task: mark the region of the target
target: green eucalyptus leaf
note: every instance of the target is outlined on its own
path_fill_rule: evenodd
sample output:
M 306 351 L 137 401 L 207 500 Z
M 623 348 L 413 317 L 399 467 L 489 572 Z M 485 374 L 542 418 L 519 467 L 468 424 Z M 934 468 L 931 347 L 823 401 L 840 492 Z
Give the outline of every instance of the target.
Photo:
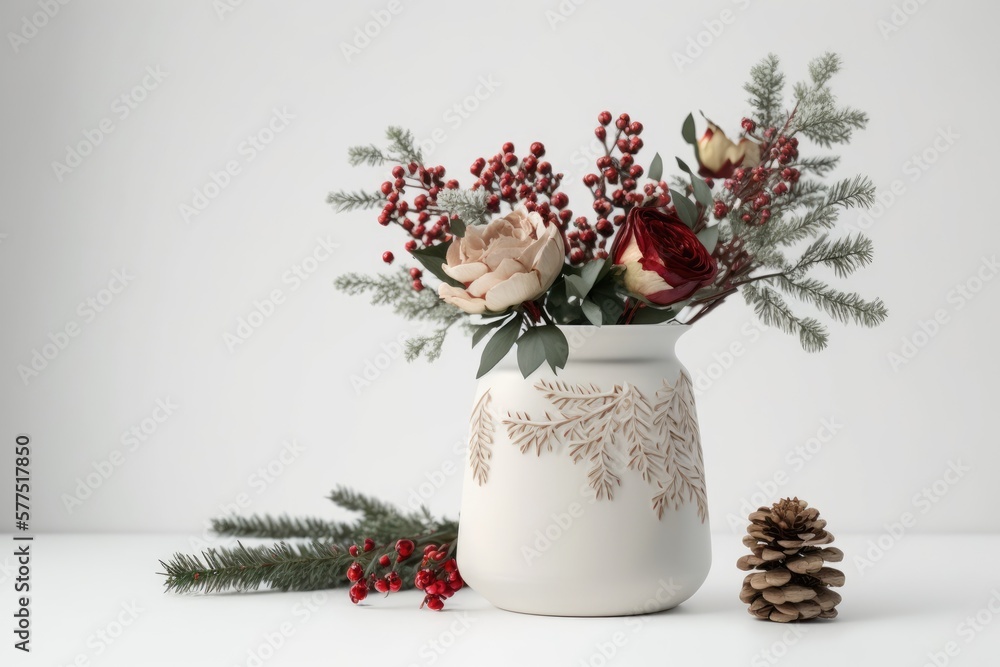
M 659 181 L 662 179 L 663 167 L 663 162 L 659 153 L 656 153 L 650 165 L 647 176 L 654 181 Z M 692 122 L 693 124 L 693 117 Z
M 464 285 L 446 274 L 441 266 L 446 263 L 446 256 L 452 241 L 414 250 L 409 253 L 422 264 L 424 268 L 440 280 L 450 285 L 458 287 L 464 287 Z
M 603 314 L 601 308 L 594 301 L 587 299 L 582 302 L 581 307 L 584 315 L 590 323 L 596 326 L 601 326 L 603 323 Z
M 449 225 L 450 232 L 455 236 L 460 238 L 464 237 L 467 227 L 466 223 L 459 218 L 454 218 L 450 220 Z
M 518 365 L 522 376 L 526 378 L 540 366 L 546 359 L 544 336 L 541 331 L 545 327 L 529 327 L 517 342 L 517 355 Z
M 714 204 L 711 190 L 705 181 L 694 173 L 685 162 L 678 158 L 676 158 L 678 165 L 681 169 L 689 174 L 695 196 L 698 201 L 707 208 L 711 208 Z
M 479 343 L 489 332 L 503 324 L 506 320 L 505 317 L 494 321 L 476 326 L 475 330 L 472 337 L 472 347 L 475 348 Z
M 697 145 L 696 133 L 694 117 L 692 113 L 689 113 L 685 119 L 682 128 L 682 136 L 685 141 L 693 146 Z
M 680 218 L 689 228 L 693 228 L 697 221 L 698 216 L 696 206 L 683 194 L 673 189 L 670 189 L 671 200 L 675 207 Z
M 569 350 L 569 344 L 563 332 L 557 326 L 551 325 L 548 325 L 538 328 L 543 341 L 545 354 L 545 359 L 553 372 L 565 367 L 568 360 Z
M 718 242 L 720 229 L 720 225 L 715 225 L 711 227 L 707 227 L 698 233 L 697 236 L 710 254 L 713 253 Z
M 521 317 L 515 316 L 494 334 L 487 343 L 483 352 L 480 366 L 476 377 L 480 378 L 492 369 L 510 350 L 518 338 L 521 326 Z

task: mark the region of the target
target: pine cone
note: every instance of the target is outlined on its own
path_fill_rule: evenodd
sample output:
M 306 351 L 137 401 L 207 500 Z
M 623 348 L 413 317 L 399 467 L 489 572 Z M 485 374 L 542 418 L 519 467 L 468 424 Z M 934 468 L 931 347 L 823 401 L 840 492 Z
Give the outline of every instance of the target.
M 739 598 L 749 605 L 749 613 L 759 618 L 779 622 L 836 617 L 836 607 L 842 597 L 828 587 L 844 585 L 845 577 L 840 570 L 824 566 L 824 562 L 840 562 L 844 553 L 837 548 L 820 546 L 833 542 L 834 536 L 825 530 L 826 521 L 819 518 L 819 512 L 796 498 L 785 498 L 769 508 L 763 507 L 749 515 L 750 524 L 742 541 L 753 553 L 738 559 L 737 567 L 742 570 L 761 570 L 747 575 Z

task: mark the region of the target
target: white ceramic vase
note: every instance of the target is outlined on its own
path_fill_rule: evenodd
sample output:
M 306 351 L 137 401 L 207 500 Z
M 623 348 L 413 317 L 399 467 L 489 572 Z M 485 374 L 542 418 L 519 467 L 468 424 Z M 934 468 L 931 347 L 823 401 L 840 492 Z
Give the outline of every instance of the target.
M 566 616 L 608 616 L 655 612 L 676 606 L 694 594 L 708 574 L 711 559 L 704 472 L 691 380 L 674 354 L 675 342 L 689 327 L 674 324 L 563 328 L 571 345 L 568 366 L 556 375 L 545 365 L 526 379 L 522 378 L 513 353 L 479 381 L 472 413 L 458 536 L 458 566 L 467 583 L 498 608 L 527 613 Z

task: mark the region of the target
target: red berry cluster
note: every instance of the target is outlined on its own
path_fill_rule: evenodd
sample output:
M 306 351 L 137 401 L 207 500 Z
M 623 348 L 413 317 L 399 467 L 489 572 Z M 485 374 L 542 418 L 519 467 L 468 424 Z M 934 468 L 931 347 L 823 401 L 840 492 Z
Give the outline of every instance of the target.
M 734 171 L 731 178 L 725 180 L 723 185 L 725 189 L 732 193 L 732 202 L 739 200 L 739 218 L 748 225 L 764 225 L 771 216 L 771 207 L 776 199 L 788 194 L 799 179 L 800 173 L 798 169 L 788 166 L 798 158 L 798 138 L 782 134 L 786 128 L 767 127 L 760 134 L 756 134 L 757 125 L 752 119 L 743 118 L 742 126 L 749 136 L 760 142 L 762 161 L 752 168 L 739 168 Z M 729 212 L 729 205 L 717 200 L 714 213 L 718 219 L 724 216 Z
M 438 611 L 443 608 L 445 599 L 450 598 L 453 594 L 464 586 L 464 582 L 457 568 L 457 563 L 455 559 L 449 556 L 449 546 L 444 544 L 440 545 L 430 544 L 425 547 L 421 568 L 415 576 L 415 587 L 426 594 L 421 607 L 425 605 L 430 609 Z
M 595 136 L 604 143 L 605 153 L 596 160 L 597 172 L 585 174 L 583 182 L 594 198 L 593 208 L 599 217 L 593 225 L 583 216 L 573 221 L 576 229 L 567 233 L 568 251 L 571 263 L 580 264 L 594 258 L 602 259 L 607 257 L 606 247 L 609 237 L 614 235 L 616 226 L 622 225 L 631 207 L 644 204 L 664 206 L 669 202 L 666 182 L 648 183 L 639 191 L 638 181 L 644 174 L 643 167 L 635 163 L 635 157 L 644 146 L 640 135 L 644 129 L 642 123 L 632 120 L 627 113 L 621 114 L 614 122 L 614 135 L 609 138 L 609 130 L 613 117 L 609 111 L 602 111 L 598 116 L 599 126 L 595 128 Z M 615 214 L 615 209 L 620 209 L 621 213 Z
M 361 557 L 369 562 L 367 577 L 365 565 L 360 561 L 353 561 L 345 573 L 352 585 L 349 590 L 349 599 L 356 604 L 366 599 L 370 590 L 386 594 L 401 590 L 403 583 L 399 573 L 394 568 L 396 564 L 403 563 L 412 557 L 417 546 L 411 539 L 399 539 L 392 548 L 376 557 L 373 552 L 370 557 L 363 555 L 376 551 L 377 544 L 372 539 L 365 539 L 361 549 L 356 544 L 349 547 L 348 552 L 356 558 Z M 453 549 L 447 544 L 429 544 L 424 547 L 422 559 L 413 584 L 426 595 L 420 607 L 426 605 L 429 609 L 438 610 L 443 609 L 444 601 L 465 585 L 458 571 L 456 560 L 452 557 Z
M 505 142 L 498 153 L 488 160 L 482 157 L 475 159 L 469 170 L 477 179 L 472 186 L 473 190 L 482 189 L 489 193 L 486 202 L 488 211 L 497 213 L 502 201 L 514 206 L 522 203 L 527 210 L 537 212 L 550 224 L 557 224 L 561 229 L 570 219 L 573 213 L 567 208 L 569 201 L 567 195 L 558 191 L 563 175 L 559 173 L 553 173 L 551 163 L 541 160 L 545 153 L 544 145 L 539 142 L 531 143 L 528 156 L 520 158 L 516 155 L 513 142 Z
M 403 228 L 411 238 L 403 245 L 408 253 L 420 247 L 426 247 L 451 240 L 450 218 L 447 212 L 437 207 L 437 196 L 442 189 L 458 189 L 459 183 L 455 180 L 445 180 L 446 170 L 442 165 L 427 167 L 412 161 L 407 165 L 396 165 L 391 171 L 393 179 L 382 182 L 381 191 L 387 201 L 378 216 L 378 222 L 384 226 L 395 224 Z M 395 257 L 391 251 L 385 251 L 382 256 L 383 262 L 392 263 Z M 422 289 L 422 284 L 417 288 L 418 278 L 414 278 L 414 289 Z M 408 191 L 417 191 L 411 199 L 407 199 Z

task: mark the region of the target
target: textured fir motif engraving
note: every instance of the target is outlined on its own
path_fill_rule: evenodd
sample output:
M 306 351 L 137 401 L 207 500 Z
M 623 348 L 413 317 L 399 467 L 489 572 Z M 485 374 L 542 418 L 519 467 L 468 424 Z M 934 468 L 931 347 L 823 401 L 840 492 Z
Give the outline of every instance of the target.
M 665 379 L 653 403 L 638 389 L 626 383 L 605 391 L 594 385 L 577 385 L 541 380 L 534 386 L 554 405 L 555 410 L 545 412 L 541 418 L 532 418 L 527 412 L 509 412 L 503 422 L 513 443 L 524 453 L 533 452 L 539 457 L 543 451 L 551 452 L 561 443 L 575 463 L 586 462 L 588 482 L 597 499 L 613 500 L 615 488 L 622 484 L 621 474 L 626 470 L 634 470 L 655 492 L 651 501 L 653 511 L 661 518 L 667 509 L 678 509 L 688 501 L 695 502 L 702 522 L 707 519 L 707 505 L 701 452 L 692 385 L 686 374 L 682 373 L 673 387 Z
M 474 479 L 479 486 L 483 485 L 487 482 L 490 469 L 490 461 L 492 457 L 492 447 L 494 443 L 495 421 L 491 406 L 492 399 L 488 388 L 479 399 L 473 409 L 470 421 L 469 454 L 469 461 Z

